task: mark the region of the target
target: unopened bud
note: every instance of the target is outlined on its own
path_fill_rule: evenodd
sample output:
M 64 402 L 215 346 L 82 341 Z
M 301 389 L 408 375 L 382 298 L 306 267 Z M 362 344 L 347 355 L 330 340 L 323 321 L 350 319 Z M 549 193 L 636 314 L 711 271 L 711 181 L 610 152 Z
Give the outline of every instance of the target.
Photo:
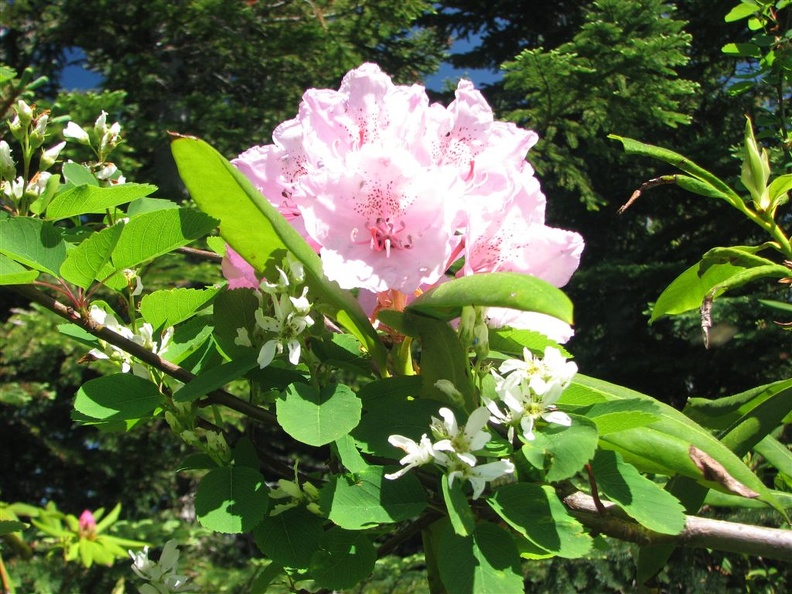
M 37 148 L 42 145 L 45 139 L 49 118 L 48 114 L 44 113 L 37 118 L 34 123 L 34 128 L 30 135 L 31 144 L 33 148 Z
M 15 110 L 20 121 L 23 126 L 27 126 L 32 120 L 33 114 L 33 110 L 25 101 L 20 99 L 15 106 Z
M 107 131 L 106 119 L 107 115 L 106 111 L 102 111 L 100 116 L 97 119 L 94 126 L 94 133 L 96 138 L 102 138 Z
M 40 169 L 45 170 L 52 166 L 58 158 L 59 154 L 66 144 L 67 142 L 63 141 L 42 152 L 42 155 L 40 161 Z
M 81 127 L 73 122 L 69 122 L 63 131 L 63 136 L 67 139 L 71 139 L 76 141 L 81 144 L 90 145 L 90 138 L 87 132 Z
M 16 173 L 16 165 L 11 155 L 11 151 L 10 147 L 6 141 L 0 139 L 0 177 L 8 180 L 13 179 Z

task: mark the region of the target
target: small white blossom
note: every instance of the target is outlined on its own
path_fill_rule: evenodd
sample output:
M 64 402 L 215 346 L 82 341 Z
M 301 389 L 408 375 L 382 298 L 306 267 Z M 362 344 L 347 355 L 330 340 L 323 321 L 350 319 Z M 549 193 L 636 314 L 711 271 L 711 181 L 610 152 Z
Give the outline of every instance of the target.
M 142 594 L 169 594 L 182 592 L 195 591 L 195 587 L 187 584 L 189 577 L 177 574 L 179 555 L 178 544 L 175 539 L 171 539 L 164 546 L 159 561 L 155 562 L 149 560 L 148 555 L 149 547 L 145 547 L 142 551 L 135 553 L 128 551 L 133 562 L 132 569 L 137 576 L 148 582 L 137 589 Z
M 490 400 L 485 401 L 493 422 L 509 426 L 509 439 L 513 438 L 515 424 L 519 424 L 525 439 L 533 441 L 536 420 L 540 418 L 547 422 L 567 426 L 571 425 L 571 419 L 567 414 L 556 409 L 555 404 L 563 391 L 569 384 L 577 371 L 577 366 L 565 359 L 558 349 L 546 347 L 542 360 L 535 357 L 525 348 L 523 360 L 511 359 L 503 362 L 499 369 L 500 373 L 492 372 L 496 382 L 496 392 L 502 405 L 506 405 L 504 411 L 497 403 Z
M 0 140 L 0 177 L 8 179 L 12 179 L 16 172 L 16 165 L 12 157 L 9 144 L 5 140 Z
M 81 144 L 90 145 L 90 138 L 87 132 L 80 126 L 73 122 L 69 122 L 63 131 L 63 136 L 67 139 L 71 139 L 76 141 Z
M 491 440 L 491 435 L 483 430 L 489 419 L 490 414 L 486 407 L 481 407 L 472 412 L 463 431 L 459 430 L 454 413 L 449 409 L 444 407 L 438 411 L 443 420 L 433 418 L 431 428 L 436 437 L 441 438 L 434 445 L 434 450 L 452 452 L 461 460 L 472 467 L 476 465 L 476 456 L 472 453 L 482 449 Z
M 458 478 L 462 480 L 466 480 L 470 482 L 473 489 L 473 500 L 477 499 L 481 494 L 487 482 L 493 481 L 507 474 L 512 474 L 516 468 L 510 460 L 499 460 L 473 467 L 462 465 L 448 473 L 448 479 L 449 487 L 453 486 L 454 480 Z
M 65 146 L 67 142 L 63 141 L 42 152 L 42 154 L 40 162 L 40 166 L 43 171 L 53 165 L 57 159 L 61 151 Z
M 400 435 L 393 435 L 389 436 L 388 440 L 391 445 L 403 450 L 407 455 L 400 459 L 399 463 L 405 466 L 396 472 L 384 475 L 386 479 L 392 480 L 400 477 L 413 468 L 431 462 L 435 460 L 435 451 L 432 443 L 428 438 L 426 434 L 423 434 L 419 442 Z

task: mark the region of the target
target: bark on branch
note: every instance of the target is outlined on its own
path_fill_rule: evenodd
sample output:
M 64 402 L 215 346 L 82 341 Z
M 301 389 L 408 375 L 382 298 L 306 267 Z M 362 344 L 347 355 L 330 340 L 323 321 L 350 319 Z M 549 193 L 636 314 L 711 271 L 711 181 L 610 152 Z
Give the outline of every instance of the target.
M 660 534 L 647 529 L 627 517 L 613 503 L 603 502 L 607 513 L 599 512 L 593 498 L 581 492 L 577 492 L 563 499 L 573 516 L 590 529 L 615 538 L 641 545 L 660 544 L 664 543 L 697 548 L 707 548 L 727 552 L 745 554 L 784 561 L 792 561 L 792 530 L 776 529 L 687 515 L 686 526 L 679 535 Z

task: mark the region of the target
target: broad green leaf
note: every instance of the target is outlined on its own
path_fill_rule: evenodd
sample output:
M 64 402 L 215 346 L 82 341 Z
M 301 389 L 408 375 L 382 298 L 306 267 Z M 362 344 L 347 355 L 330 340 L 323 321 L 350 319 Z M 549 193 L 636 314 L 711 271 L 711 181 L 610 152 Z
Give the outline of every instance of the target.
M 730 10 L 724 18 L 724 22 L 733 22 L 752 16 L 761 11 L 760 7 L 754 4 L 745 3 L 741 3 Z
M 519 483 L 501 486 L 486 500 L 491 508 L 514 529 L 536 546 L 545 551 L 561 557 L 573 559 L 582 557 L 590 551 L 592 544 L 591 538 L 577 520 L 570 515 L 552 487 L 548 485 L 538 485 L 526 483 Z
M 369 465 L 362 457 L 351 435 L 345 435 L 334 442 L 334 449 L 344 467 L 350 472 L 354 473 L 358 473 L 367 469 Z
M 220 348 L 229 359 L 245 355 L 251 348 L 235 344 L 239 329 L 246 329 L 251 336 L 256 325 L 255 312 L 260 306 L 256 294 L 250 289 L 238 289 L 220 292 L 216 297 L 213 308 L 214 334 Z
M 652 402 L 645 399 L 626 399 L 624 400 L 612 401 L 595 404 L 583 414 L 596 424 L 598 435 L 604 435 L 615 432 L 647 425 L 660 419 L 660 409 Z
M 462 307 L 471 305 L 508 308 L 525 311 L 532 311 L 550 315 L 570 324 L 573 320 L 571 301 L 561 290 L 534 276 L 507 272 L 478 274 L 459 278 L 442 284 L 419 296 L 407 307 L 407 311 L 416 312 L 447 321 L 460 316 Z
M 66 181 L 73 186 L 90 185 L 98 187 L 99 185 L 99 181 L 87 167 L 75 162 L 71 161 L 63 164 L 62 169 L 62 173 Z
M 651 157 L 666 162 L 697 179 L 710 185 L 719 192 L 731 197 L 732 202 L 742 200 L 726 183 L 710 172 L 691 161 L 682 155 L 670 150 L 631 139 L 611 134 L 608 138 L 621 142 L 626 153 Z
M 774 201 L 782 196 L 792 190 L 792 174 L 786 174 L 777 177 L 769 184 L 768 189 L 769 196 L 771 201 Z
M 237 441 L 232 451 L 232 464 L 239 466 L 247 466 L 256 470 L 260 468 L 261 463 L 257 449 L 250 437 L 244 436 Z
M 54 276 L 59 276 L 60 267 L 66 256 L 66 246 L 59 230 L 50 223 L 38 219 L 23 217 L 13 217 L 0 220 L 0 253 L 24 265 L 39 271 L 48 273 Z
M 726 290 L 756 279 L 765 277 L 780 278 L 791 275 L 789 269 L 752 253 L 748 249 L 736 248 L 716 248 L 706 253 L 700 262 L 691 267 L 675 279 L 660 295 L 654 307 L 650 321 L 652 322 L 662 316 L 680 313 L 700 308 L 704 299 L 710 296 L 717 297 Z
M 308 567 L 314 553 L 319 550 L 321 540 L 324 533 L 322 518 L 308 511 L 302 505 L 284 511 L 273 516 L 268 516 L 252 531 L 256 544 L 261 552 L 278 565 L 303 569 Z
M 632 466 L 624 462 L 618 453 L 601 449 L 595 456 L 591 464 L 593 474 L 600 492 L 609 498 L 640 524 L 656 532 L 664 534 L 678 534 L 684 529 L 686 520 L 684 507 L 675 497 L 652 481 L 642 475 Z
M 155 291 L 144 296 L 140 304 L 140 312 L 144 318 L 148 322 L 155 328 L 174 326 L 188 319 L 195 313 L 208 305 L 218 293 L 219 289 L 212 287 L 205 289 L 177 288 Z
M 358 303 L 348 291 L 341 290 L 336 283 L 330 282 L 324 275 L 320 258 L 299 234 L 253 186 L 248 179 L 208 144 L 198 139 L 183 137 L 172 142 L 172 150 L 181 177 L 195 202 L 203 211 L 220 220 L 220 235 L 258 272 L 269 278 L 277 278 L 276 266 L 280 266 L 287 249 L 304 264 L 310 298 L 317 298 L 329 307 L 329 314 L 361 341 L 381 368 L 385 367 L 386 352 L 376 332 Z
M 271 562 L 262 570 L 256 576 L 250 587 L 249 594 L 267 594 L 271 591 L 269 587 L 273 580 L 284 574 L 284 567 L 277 563 Z
M 309 577 L 313 578 L 321 587 L 328 589 L 341 590 L 353 587 L 372 572 L 376 559 L 376 551 L 371 542 L 364 533 L 356 531 L 347 531 L 338 527 L 334 527 L 324 533 L 320 541 L 320 548 L 312 556 L 309 568 Z
M 217 225 L 217 221 L 201 212 L 184 208 L 151 212 L 137 216 L 126 223 L 112 255 L 112 264 L 115 269 L 133 268 L 147 261 L 183 246 L 207 234 Z
M 443 497 L 450 522 L 456 535 L 464 537 L 471 535 L 475 529 L 475 518 L 470 507 L 467 497 L 462 490 L 462 481 L 457 481 L 454 486 L 448 486 L 448 474 L 443 474 L 441 478 L 441 486 Z
M 768 435 L 753 447 L 754 451 L 759 454 L 770 464 L 780 472 L 788 477 L 792 478 L 792 453 L 787 445 L 782 443 L 775 437 Z
M 259 524 L 264 517 L 268 507 L 268 492 L 262 474 L 249 466 L 233 466 L 217 468 L 207 473 L 199 483 L 195 498 L 195 509 L 197 517 L 202 526 L 212 531 L 230 534 L 238 534 L 250 531 Z
M 171 200 L 145 197 L 131 201 L 126 210 L 127 217 L 134 217 L 141 214 L 157 211 L 171 209 L 175 209 L 179 208 L 179 205 Z
M 428 434 L 432 416 L 439 417 L 438 410 L 444 403 L 435 400 L 404 397 L 396 395 L 384 395 L 380 398 L 369 400 L 366 405 L 367 411 L 362 417 L 359 425 L 352 431 L 352 435 L 357 441 L 363 452 L 396 460 L 400 459 L 404 456 L 403 452 L 390 444 L 387 440 L 389 435 L 396 434 L 405 436 L 417 442 L 424 433 Z
M 95 419 L 108 420 L 124 420 L 141 418 L 150 415 L 161 402 L 162 397 L 156 384 L 130 373 L 120 373 L 89 380 L 80 388 L 75 399 L 74 406 L 75 410 Z
M 210 316 L 196 316 L 184 324 L 176 327 L 174 332 L 164 351 L 159 354 L 169 361 L 186 367 L 193 373 L 199 372 L 184 362 L 193 357 L 199 352 L 206 347 L 207 343 L 211 343 L 212 326 L 210 324 Z
M 361 530 L 381 524 L 395 523 L 417 517 L 425 508 L 427 504 L 424 490 L 417 478 L 409 473 L 395 480 L 384 479 L 385 468 L 380 466 L 370 466 L 364 470 L 347 477 L 341 475 L 336 477 L 321 490 L 320 507 L 336 525 L 348 530 Z
M 421 356 L 420 360 L 422 385 L 421 396 L 447 402 L 450 398 L 436 387 L 435 383 L 441 379 L 450 381 L 462 395 L 467 409 L 472 410 L 476 407 L 468 378 L 468 370 L 469 364 L 466 350 L 461 343 L 457 334 L 447 322 L 427 316 L 413 314 L 407 311 L 401 312 L 380 312 L 381 319 L 387 324 L 400 315 L 399 330 L 410 336 L 419 338 L 421 342 Z
M 600 447 L 618 451 L 625 460 L 645 472 L 651 472 L 672 476 L 676 474 L 696 480 L 708 488 L 724 489 L 721 485 L 704 479 L 701 471 L 690 458 L 690 445 L 694 446 L 721 464 L 729 475 L 746 487 L 760 494 L 762 500 L 779 509 L 778 505 L 769 490 L 741 459 L 707 430 L 676 409 L 638 392 L 613 384 L 578 374 L 559 400 L 560 406 L 566 403 L 580 405 L 613 400 L 634 399 L 648 399 L 660 409 L 660 419 L 649 425 L 600 436 Z M 679 499 L 680 493 L 670 491 Z
M 415 375 L 413 376 L 393 376 L 370 382 L 362 386 L 358 392 L 358 396 L 364 403 L 364 407 L 368 410 L 370 404 L 376 406 L 377 400 L 385 398 L 401 398 L 414 397 L 419 395 L 422 384 L 421 376 Z
M 752 43 L 728 43 L 722 47 L 722 51 L 724 54 L 742 57 L 758 58 L 762 58 L 762 52 L 760 48 Z
M 526 347 L 534 353 L 543 353 L 547 346 L 551 346 L 558 349 L 562 355 L 568 358 L 572 358 L 572 355 L 561 346 L 539 332 L 534 331 L 508 328 L 489 329 L 489 343 L 490 351 L 496 351 L 501 353 L 515 355 L 521 358 L 523 357 L 523 348 Z
M 519 554 L 515 544 L 507 531 L 492 523 L 479 523 L 471 536 L 462 537 L 455 534 L 449 524 L 442 535 L 438 555 L 438 565 L 440 576 L 448 594 L 475 594 L 516 593 L 524 591 L 523 578 Z
M 12 520 L 0 520 L 0 537 L 15 532 L 20 532 L 28 528 L 30 525 L 23 522 Z
M 220 388 L 233 380 L 243 377 L 246 373 L 258 365 L 256 353 L 252 352 L 245 356 L 206 370 L 174 393 L 173 398 L 175 402 L 189 402 Z
M 117 224 L 95 233 L 84 240 L 77 246 L 70 250 L 60 269 L 61 276 L 66 280 L 84 289 L 88 289 L 96 279 L 98 275 L 110 258 L 112 252 L 115 247 L 124 228 L 124 224 Z
M 324 387 L 318 392 L 310 385 L 298 383 L 288 387 L 283 396 L 277 401 L 276 408 L 278 421 L 286 432 L 295 439 L 308 445 L 319 446 L 330 443 L 353 430 L 361 419 L 361 402 L 348 386 L 341 384 L 332 384 Z
M 30 283 L 38 277 L 39 272 L 35 270 L 30 270 L 15 261 L 0 253 L 0 285 L 7 285 L 26 284 Z
M 772 383 L 739 409 L 742 416 L 718 435 L 720 441 L 739 456 L 744 456 L 758 443 L 779 426 L 784 418 L 792 411 L 792 380 Z
M 545 477 L 548 482 L 553 482 L 569 478 L 573 476 L 582 469 L 585 464 L 590 461 L 596 451 L 598 437 L 596 425 L 586 418 L 571 414 L 573 424 L 567 428 L 561 425 L 550 424 L 535 430 L 535 439 L 522 447 L 527 459 L 534 456 L 530 450 L 539 450 L 544 454 L 545 462 L 549 464 Z
M 780 393 L 785 393 L 792 385 L 792 380 L 782 380 L 777 382 L 756 387 L 740 393 L 715 399 L 695 398 L 689 398 L 683 412 L 692 420 L 709 429 L 720 432 L 725 430 L 736 423 L 758 405 Z M 780 424 L 783 415 L 777 419 Z
M 46 217 L 50 220 L 57 220 L 85 214 L 100 214 L 136 199 L 150 194 L 156 191 L 157 187 L 149 184 L 141 184 L 128 183 L 107 187 L 100 187 L 88 184 L 79 185 L 59 193 L 50 203 L 46 211 Z

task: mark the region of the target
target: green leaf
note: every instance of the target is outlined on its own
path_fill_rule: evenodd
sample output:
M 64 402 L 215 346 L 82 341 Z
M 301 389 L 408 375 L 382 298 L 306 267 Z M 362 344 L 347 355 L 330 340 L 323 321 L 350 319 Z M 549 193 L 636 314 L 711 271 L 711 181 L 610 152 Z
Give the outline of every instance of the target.
M 756 4 L 742 3 L 731 9 L 724 18 L 724 22 L 734 22 L 754 15 L 762 11 Z
M 50 203 L 46 211 L 47 220 L 57 220 L 85 214 L 101 214 L 120 205 L 150 194 L 157 190 L 156 185 L 127 183 L 108 187 L 100 187 L 88 184 L 79 185 L 59 193 Z
M 260 307 L 258 299 L 252 289 L 235 289 L 221 292 L 216 296 L 213 309 L 214 334 L 220 348 L 228 358 L 243 356 L 250 351 L 250 347 L 235 344 L 238 329 L 246 329 L 251 336 L 256 325 L 255 316 L 256 310 Z
M 324 531 L 323 527 L 324 519 L 308 511 L 303 506 L 297 506 L 286 510 L 273 516 L 265 517 L 262 521 L 253 531 L 253 535 L 259 550 L 275 563 L 286 567 L 303 569 L 308 567 L 315 552 L 319 550 Z
M 387 441 L 389 435 L 399 434 L 418 442 L 422 434 L 428 433 L 432 416 L 439 417 L 438 410 L 445 404 L 438 401 L 383 394 L 381 398 L 371 400 L 366 403 L 367 411 L 362 417 L 359 425 L 352 431 L 352 435 L 365 453 L 397 460 L 401 459 L 405 454 Z
M 208 144 L 198 139 L 183 137 L 172 142 L 172 150 L 181 177 L 197 205 L 208 214 L 220 220 L 220 235 L 258 272 L 268 278 L 277 278 L 276 266 L 280 266 L 287 249 L 304 264 L 310 298 L 317 298 L 328 306 L 328 313 L 360 340 L 381 368 L 385 367 L 386 352 L 376 332 L 358 303 L 348 291 L 341 290 L 336 283 L 330 282 L 324 275 L 320 258 L 299 234 L 253 186 L 248 179 Z
M 164 199 L 144 197 L 131 201 L 126 210 L 127 216 L 132 217 L 146 213 L 169 209 L 175 209 L 180 208 L 178 204 L 170 200 Z
M 526 347 L 534 353 L 544 353 L 546 346 L 551 346 L 558 349 L 565 358 L 572 358 L 571 354 L 560 345 L 550 339 L 546 336 L 537 331 L 507 328 L 502 328 L 492 329 L 489 330 L 489 346 L 491 351 L 523 357 L 523 348 Z
M 595 404 L 584 414 L 588 419 L 594 422 L 600 435 L 604 435 L 615 432 L 630 429 L 647 425 L 660 419 L 660 409 L 653 402 L 643 399 L 626 399 Z
M 148 380 L 129 373 L 120 373 L 89 380 L 80 388 L 75 399 L 74 407 L 77 411 L 95 419 L 108 420 L 125 420 L 141 418 L 150 415 L 161 402 L 162 397 L 156 384 Z
M 30 283 L 38 277 L 39 272 L 35 270 L 30 270 L 15 261 L 0 253 L 0 285 L 5 285 L 26 284 Z
M 50 223 L 38 219 L 23 217 L 13 217 L 0 220 L 0 253 L 24 265 L 39 271 L 48 273 L 57 277 L 59 273 L 60 267 L 66 256 L 66 246 L 58 229 Z
M 442 284 L 419 296 L 407 307 L 407 311 L 417 312 L 446 321 L 459 317 L 463 306 L 474 306 L 502 307 L 525 311 L 532 311 L 550 315 L 570 324 L 573 322 L 572 303 L 561 290 L 534 276 L 508 272 L 478 274 L 459 278 Z
M 61 267 L 60 273 L 64 279 L 84 289 L 88 289 L 97 278 L 99 271 L 103 269 L 110 258 L 111 254 L 119 239 L 124 228 L 124 224 L 117 224 L 92 234 L 69 252 Z
M 329 514 L 329 519 L 342 528 L 349 530 L 360 530 L 378 525 L 398 522 L 416 517 L 424 510 L 427 504 L 424 490 L 417 478 L 409 473 L 395 480 L 384 479 L 385 468 L 380 466 L 371 466 L 349 477 L 336 476 L 321 492 L 320 507 Z
M 381 319 L 386 323 L 396 315 L 401 315 L 400 330 L 409 336 L 418 337 L 421 342 L 420 375 L 422 382 L 421 396 L 447 402 L 450 398 L 436 387 L 435 383 L 441 379 L 450 381 L 462 395 L 468 409 L 472 410 L 476 407 L 468 376 L 468 355 L 457 334 L 447 322 L 422 315 L 416 315 L 406 311 L 402 314 L 388 311 L 389 316 L 382 316 L 387 312 L 380 312 Z
M 220 388 L 233 380 L 243 377 L 246 373 L 257 366 L 257 354 L 253 352 L 218 366 L 212 367 L 205 371 L 176 391 L 173 395 L 174 402 L 190 402 Z
M 63 164 L 62 169 L 62 173 L 66 181 L 74 186 L 86 185 L 99 186 L 99 181 L 87 167 L 78 163 L 69 161 Z
M 183 246 L 207 234 L 217 225 L 217 221 L 201 212 L 183 208 L 178 208 L 146 213 L 131 219 L 125 226 L 112 255 L 112 264 L 115 269 L 133 268 L 147 261 Z
M 455 535 L 449 524 L 442 534 L 438 556 L 438 565 L 440 576 L 448 594 L 462 594 L 515 593 L 524 591 L 523 578 L 518 551 L 509 533 L 495 524 L 483 523 L 477 525 L 475 531 L 471 536 L 463 537 Z
M 360 420 L 362 407 L 361 402 L 348 386 L 340 384 L 324 386 L 319 393 L 310 385 L 297 383 L 289 386 L 283 396 L 277 401 L 276 408 L 278 421 L 286 432 L 295 439 L 308 445 L 319 446 L 332 442 L 354 429 Z
M 677 474 L 694 479 L 706 487 L 724 489 L 721 485 L 704 479 L 702 472 L 690 458 L 690 445 L 704 452 L 722 465 L 728 474 L 743 485 L 760 494 L 760 498 L 780 511 L 778 503 L 764 484 L 735 454 L 708 431 L 674 408 L 632 390 L 606 382 L 578 374 L 559 400 L 560 406 L 567 403 L 582 405 L 605 401 L 628 399 L 648 399 L 660 408 L 660 419 L 649 425 L 608 434 L 600 437 L 600 446 L 620 453 L 626 461 L 642 471 L 673 476 Z M 679 493 L 672 491 L 675 496 L 679 497 Z
M 686 520 L 684 507 L 675 497 L 647 478 L 642 476 L 634 467 L 624 462 L 617 452 L 601 450 L 595 456 L 591 464 L 592 469 L 599 491 L 625 511 L 628 515 L 647 528 L 662 534 L 678 534 L 684 529 Z
M 608 138 L 621 142 L 626 153 L 651 157 L 665 162 L 687 173 L 695 178 L 712 186 L 717 191 L 730 197 L 731 201 L 741 201 L 741 199 L 728 185 L 715 175 L 678 153 L 664 148 L 648 144 L 632 139 L 610 134 Z
M 449 519 L 456 535 L 464 537 L 471 535 L 475 529 L 475 518 L 470 507 L 467 497 L 462 490 L 462 482 L 458 480 L 454 486 L 449 487 L 447 474 L 443 474 L 441 478 L 441 488 Z
M 352 473 L 359 473 L 369 468 L 369 464 L 362 457 L 355 443 L 355 440 L 349 435 L 345 435 L 334 442 L 335 451 L 344 467 Z
M 20 532 L 28 528 L 30 525 L 23 522 L 10 520 L 0 520 L 0 537 L 15 532 Z
M 664 315 L 671 315 L 700 308 L 704 299 L 709 296 L 716 297 L 728 289 L 733 288 L 755 279 L 768 277 L 775 278 L 782 278 L 791 274 L 789 269 L 764 258 L 751 253 L 752 248 L 732 247 L 734 248 L 716 248 L 707 252 L 699 263 L 691 267 L 675 279 L 660 295 L 652 311 L 651 322 Z
M 500 486 L 487 501 L 491 508 L 513 528 L 540 549 L 561 557 L 573 559 L 582 557 L 590 551 L 592 544 L 591 538 L 580 523 L 570 515 L 552 487 L 548 485 L 538 485 L 525 483 Z
M 264 517 L 268 507 L 268 494 L 263 475 L 251 467 L 234 465 L 215 469 L 206 474 L 199 484 L 195 498 L 195 509 L 197 517 L 202 526 L 212 531 L 230 534 L 237 534 L 251 531 Z
M 522 448 L 527 458 L 532 455 L 528 450 L 538 450 L 542 451 L 549 466 L 545 478 L 549 483 L 573 477 L 593 457 L 596 450 L 598 437 L 596 425 L 586 418 L 571 414 L 573 424 L 567 428 L 561 425 L 550 424 L 536 431 L 534 440 L 525 444 Z
M 769 197 L 771 202 L 775 202 L 779 198 L 788 193 L 792 188 L 792 174 L 787 174 L 776 177 L 769 185 L 768 188 Z
M 154 329 L 165 328 L 176 325 L 186 320 L 198 311 L 208 305 L 218 293 L 220 289 L 212 287 L 205 289 L 177 288 L 155 291 L 144 296 L 140 304 L 140 312 L 146 321 L 150 323 Z
M 754 446 L 754 451 L 759 454 L 770 464 L 780 472 L 790 478 L 792 478 L 792 453 L 787 446 L 769 434 Z M 785 507 L 792 507 L 788 503 Z
M 722 47 L 721 51 L 725 54 L 741 57 L 760 58 L 762 57 L 761 49 L 752 43 L 728 43 Z
M 372 572 L 376 559 L 376 551 L 367 536 L 363 532 L 347 531 L 338 527 L 334 527 L 324 533 L 320 541 L 320 548 L 312 556 L 309 568 L 309 574 L 322 588 L 340 590 L 350 588 L 366 577 Z

